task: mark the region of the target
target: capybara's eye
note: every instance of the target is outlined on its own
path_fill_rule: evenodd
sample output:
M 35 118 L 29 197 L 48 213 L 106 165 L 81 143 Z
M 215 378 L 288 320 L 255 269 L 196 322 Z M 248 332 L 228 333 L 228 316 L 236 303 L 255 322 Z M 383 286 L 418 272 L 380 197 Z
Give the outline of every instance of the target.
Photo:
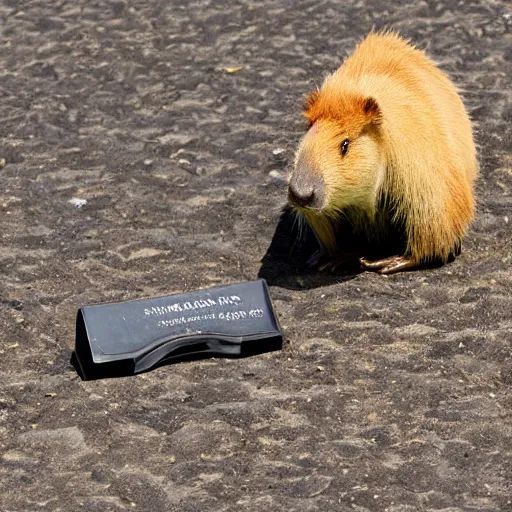
M 346 139 L 342 142 L 341 147 L 341 153 L 343 157 L 346 153 L 347 153 L 349 145 L 349 141 L 350 140 Z

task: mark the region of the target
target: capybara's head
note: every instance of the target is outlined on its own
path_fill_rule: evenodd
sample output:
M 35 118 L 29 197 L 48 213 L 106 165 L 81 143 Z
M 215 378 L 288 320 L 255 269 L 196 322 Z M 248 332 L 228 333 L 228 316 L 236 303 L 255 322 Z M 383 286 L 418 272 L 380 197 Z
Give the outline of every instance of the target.
M 350 92 L 337 90 L 335 80 L 328 78 L 320 90 L 313 91 L 307 98 L 304 114 L 309 123 L 309 129 L 301 141 L 296 154 L 295 164 L 289 178 L 288 193 L 289 203 L 298 211 L 330 215 L 338 213 L 347 207 L 361 207 L 366 210 L 374 208 L 377 192 L 384 178 L 385 167 L 382 146 L 382 113 L 375 99 Z

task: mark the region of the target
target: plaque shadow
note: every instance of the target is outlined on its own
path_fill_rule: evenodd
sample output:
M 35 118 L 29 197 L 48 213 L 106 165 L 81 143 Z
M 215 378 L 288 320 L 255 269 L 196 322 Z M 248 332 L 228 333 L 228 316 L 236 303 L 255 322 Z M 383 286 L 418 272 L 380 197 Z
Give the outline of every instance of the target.
M 98 366 L 90 358 L 80 364 L 75 350 L 72 352 L 69 363 L 82 381 L 86 381 L 106 379 L 111 379 L 136 376 L 151 372 L 158 369 L 183 363 L 207 360 L 236 359 L 243 359 L 252 357 L 261 353 L 261 351 L 244 350 L 241 354 L 235 355 L 226 354 L 220 355 L 220 354 L 208 351 L 205 344 L 201 352 L 201 346 L 198 346 L 198 352 L 191 354 L 185 352 L 180 355 L 173 355 L 173 357 L 164 359 L 159 361 L 149 368 L 142 371 L 136 372 L 133 363 L 129 361 L 118 361 Z M 84 367 L 88 369 L 84 374 L 83 367 Z

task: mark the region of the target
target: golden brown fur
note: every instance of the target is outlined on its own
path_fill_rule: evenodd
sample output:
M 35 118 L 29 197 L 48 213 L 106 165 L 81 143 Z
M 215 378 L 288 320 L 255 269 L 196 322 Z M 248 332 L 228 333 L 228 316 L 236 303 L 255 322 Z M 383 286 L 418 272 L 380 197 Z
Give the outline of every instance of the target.
M 321 88 L 310 95 L 307 101 L 305 115 L 311 126 L 298 148 L 295 169 L 304 167 L 322 177 L 325 190 L 324 206 L 320 209 L 296 208 L 304 216 L 333 258 L 339 252 L 339 244 L 335 236 L 336 221 L 342 215 L 349 216 L 354 225 L 372 236 L 385 235 L 386 228 L 379 211 L 384 203 L 397 221 L 405 227 L 406 249 L 404 256 L 418 264 L 435 259 L 445 261 L 461 241 L 473 216 L 474 205 L 473 188 L 478 169 L 470 121 L 455 87 L 443 72 L 419 50 L 393 33 L 370 33 L 337 71 L 326 78 Z M 343 157 L 340 153 L 340 145 L 346 138 L 350 141 L 348 151 Z

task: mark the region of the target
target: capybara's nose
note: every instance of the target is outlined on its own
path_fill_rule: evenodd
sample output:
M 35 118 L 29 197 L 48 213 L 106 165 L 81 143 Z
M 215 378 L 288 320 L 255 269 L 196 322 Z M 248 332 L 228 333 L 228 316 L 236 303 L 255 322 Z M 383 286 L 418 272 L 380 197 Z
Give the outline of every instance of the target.
M 315 201 L 315 193 L 312 187 L 306 189 L 302 189 L 299 191 L 290 186 L 289 189 L 289 198 L 290 202 L 300 207 L 305 207 L 303 208 L 310 207 Z
M 315 209 L 320 209 L 323 207 L 324 197 L 324 186 L 323 181 L 320 177 L 314 176 L 308 176 L 294 175 L 290 181 L 288 189 L 288 198 L 289 202 L 299 207 Z

